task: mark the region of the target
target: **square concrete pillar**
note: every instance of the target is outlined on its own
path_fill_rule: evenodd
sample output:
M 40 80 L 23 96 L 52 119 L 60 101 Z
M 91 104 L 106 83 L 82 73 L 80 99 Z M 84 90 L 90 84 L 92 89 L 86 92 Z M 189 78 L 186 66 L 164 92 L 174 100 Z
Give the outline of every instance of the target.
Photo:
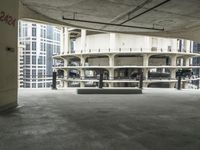
M 143 74 L 146 81 L 148 78 L 148 71 L 150 70 L 146 69 L 143 69 Z
M 80 70 L 80 77 L 81 79 L 85 79 L 85 70 L 81 69 Z
M 143 66 L 148 66 L 149 64 L 149 58 L 150 56 L 146 54 L 144 54 L 143 59 Z
M 176 66 L 177 64 L 177 57 L 178 56 L 174 55 L 172 56 L 171 57 L 171 66 Z
M 18 86 L 17 77 L 18 73 L 17 72 L 17 58 L 18 52 L 17 45 L 18 19 L 18 15 L 19 1 L 17 0 L 1 0 L 0 3 L 0 13 L 1 17 L 0 22 L 0 34 L 1 38 L 0 43 L 0 71 L 1 69 L 0 78 L 0 110 L 6 109 L 11 107 L 15 107 L 17 104 L 17 90 Z
M 109 69 L 109 79 L 112 80 L 114 79 L 114 69 Z
M 109 66 L 115 66 L 115 55 L 110 55 L 109 58 Z
M 81 56 L 80 59 L 80 64 L 81 66 L 85 66 L 85 62 L 86 58 L 83 56 Z
M 185 66 L 190 66 L 190 57 L 185 57 Z
M 170 69 L 170 78 L 172 79 L 176 79 L 176 69 Z
M 68 78 L 68 74 L 69 70 L 68 69 L 64 69 L 64 79 L 67 79 Z

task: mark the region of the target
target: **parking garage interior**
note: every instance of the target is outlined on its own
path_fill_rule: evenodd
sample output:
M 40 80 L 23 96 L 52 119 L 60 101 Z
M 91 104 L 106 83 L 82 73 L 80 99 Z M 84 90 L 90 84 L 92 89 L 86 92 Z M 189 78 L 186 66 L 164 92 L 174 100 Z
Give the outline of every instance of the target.
M 170 85 L 163 85 L 158 88 L 150 88 L 162 83 L 151 83 L 151 86 L 143 88 L 143 94 L 114 94 L 106 95 L 102 94 L 82 95 L 77 95 L 75 88 L 53 90 L 49 89 L 18 89 L 17 72 L 17 67 L 18 43 L 17 36 L 19 19 L 64 26 L 68 26 L 78 28 L 77 34 L 79 33 L 82 28 L 92 30 L 91 35 L 98 31 L 103 32 L 112 32 L 165 37 L 170 38 L 182 38 L 200 42 L 199 1 L 173 0 L 157 1 L 153 0 L 139 0 L 115 1 L 107 0 L 103 1 L 77 0 L 74 1 L 68 0 L 46 1 L 32 0 L 8 0 L 0 2 L 0 70 L 1 68 L 0 78 L 0 149 L 5 150 L 21 149 L 32 150 L 36 149 L 61 150 L 66 149 L 75 150 L 79 149 L 86 150 L 94 149 L 101 150 L 199 150 L 200 146 L 199 124 L 200 120 L 199 112 L 200 90 L 178 90 L 174 88 L 165 89 Z M 122 72 L 124 78 L 133 76 L 137 69 L 129 69 Z M 171 61 L 166 57 L 151 56 L 155 59 L 164 59 L 163 63 L 167 64 Z M 129 88 L 136 87 L 135 83 L 121 83 Z M 148 72 L 148 77 L 152 78 L 156 78 L 156 74 Z M 121 68 L 117 68 L 114 72 L 119 72 L 116 78 L 121 77 L 120 72 Z M 168 78 L 171 72 L 169 68 L 165 77 Z M 186 63 L 180 56 L 181 62 Z M 72 76 L 78 72 L 77 69 Z M 76 58 L 75 61 L 81 61 Z M 86 62 L 90 61 L 89 57 Z M 105 70 L 105 74 L 109 71 Z

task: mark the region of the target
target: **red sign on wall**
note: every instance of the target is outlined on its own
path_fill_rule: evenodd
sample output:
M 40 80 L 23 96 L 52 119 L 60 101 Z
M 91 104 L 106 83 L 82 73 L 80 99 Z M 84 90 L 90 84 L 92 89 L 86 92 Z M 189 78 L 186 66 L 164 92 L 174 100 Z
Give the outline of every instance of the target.
M 3 11 L 0 11 L 0 22 L 3 22 L 11 26 L 15 27 L 16 23 L 16 18 L 10 15 Z

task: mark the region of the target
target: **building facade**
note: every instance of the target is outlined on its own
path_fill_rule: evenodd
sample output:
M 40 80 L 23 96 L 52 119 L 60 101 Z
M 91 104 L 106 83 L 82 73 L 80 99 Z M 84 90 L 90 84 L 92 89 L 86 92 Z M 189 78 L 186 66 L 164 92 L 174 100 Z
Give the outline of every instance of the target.
M 183 88 L 188 88 L 188 84 L 195 80 L 199 80 L 197 78 L 193 78 L 192 69 L 199 68 L 199 65 L 193 65 L 193 58 L 200 56 L 198 53 L 193 52 L 193 42 L 188 40 L 183 40 L 166 38 L 143 36 L 125 34 L 109 33 L 98 33 L 93 31 L 79 30 L 80 31 L 74 30 L 79 33 L 74 41 L 73 50 L 69 47 L 71 34 L 73 34 L 73 30 L 68 30 L 64 27 L 63 52 L 53 57 L 60 63 L 53 69 L 56 69 L 61 78 L 62 87 L 67 87 L 78 86 L 82 87 L 91 86 L 97 86 L 100 72 L 103 71 L 104 77 L 104 87 L 137 87 L 139 83 L 139 76 L 142 72 L 144 81 L 143 82 L 144 87 L 165 87 L 172 88 L 176 87 L 178 71 L 183 72 L 182 85 Z
M 19 66 L 19 68 L 23 68 L 23 73 L 20 73 L 20 77 L 18 78 L 22 79 L 23 77 L 23 87 L 26 88 L 41 88 L 50 87 L 51 85 L 52 68 L 53 64 L 53 60 L 52 58 L 53 54 L 60 53 L 61 46 L 62 41 L 61 39 L 62 35 L 61 28 L 59 27 L 41 24 L 23 21 L 19 21 L 19 43 L 24 46 L 23 52 L 19 53 L 19 57 L 23 57 L 23 63 L 21 62 Z

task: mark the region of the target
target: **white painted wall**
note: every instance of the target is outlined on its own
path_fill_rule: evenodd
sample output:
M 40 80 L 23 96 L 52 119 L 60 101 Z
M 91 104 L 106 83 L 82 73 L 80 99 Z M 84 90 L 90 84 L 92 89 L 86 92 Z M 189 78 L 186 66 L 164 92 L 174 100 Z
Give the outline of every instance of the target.
M 6 14 L 11 16 L 16 19 L 15 26 L 11 25 L 9 25 L 4 21 L 0 21 L 0 33 L 1 37 L 0 44 L 0 71 L 1 69 L 0 78 L 0 109 L 4 109 L 5 107 L 12 106 L 16 105 L 17 101 L 17 74 L 17 32 L 18 22 L 17 24 L 18 16 L 18 0 L 1 0 L 0 3 L 0 12 L 2 17 L 2 12 L 5 12 Z M 12 51 L 7 51 L 6 48 L 9 47 L 15 49 Z
M 90 49 L 94 51 L 98 51 L 98 49 L 101 49 L 101 51 L 106 51 L 109 47 L 109 41 L 110 37 L 109 34 L 98 34 L 94 35 L 88 35 L 86 38 L 86 51 L 87 53 Z M 80 52 L 81 50 L 81 38 L 79 38 L 75 40 L 75 50 L 76 52 Z
M 117 40 L 116 44 L 117 42 L 117 48 L 125 49 L 130 50 L 128 49 L 133 48 L 135 50 L 140 50 L 141 48 L 145 49 L 149 49 L 150 44 L 149 41 L 150 43 L 150 38 L 146 36 L 131 35 L 127 34 L 118 34 Z
M 127 34 L 107 33 L 102 33 L 104 34 L 88 35 L 87 34 L 86 41 L 86 50 L 87 52 L 90 48 L 93 52 L 98 52 L 98 49 L 101 49 L 101 51 L 108 51 L 108 49 L 111 49 L 111 51 L 119 51 L 120 48 L 123 51 L 130 51 L 130 48 L 132 48 L 132 51 L 140 51 L 142 48 L 143 50 L 144 51 L 151 51 L 152 46 L 157 48 L 157 51 L 161 51 L 161 48 L 163 52 L 167 52 L 170 46 L 172 51 L 177 51 L 178 47 L 177 46 L 177 39 L 165 38 L 156 37 L 144 36 Z M 81 47 L 81 38 L 77 38 L 75 42 L 75 47 L 76 51 L 80 51 Z

